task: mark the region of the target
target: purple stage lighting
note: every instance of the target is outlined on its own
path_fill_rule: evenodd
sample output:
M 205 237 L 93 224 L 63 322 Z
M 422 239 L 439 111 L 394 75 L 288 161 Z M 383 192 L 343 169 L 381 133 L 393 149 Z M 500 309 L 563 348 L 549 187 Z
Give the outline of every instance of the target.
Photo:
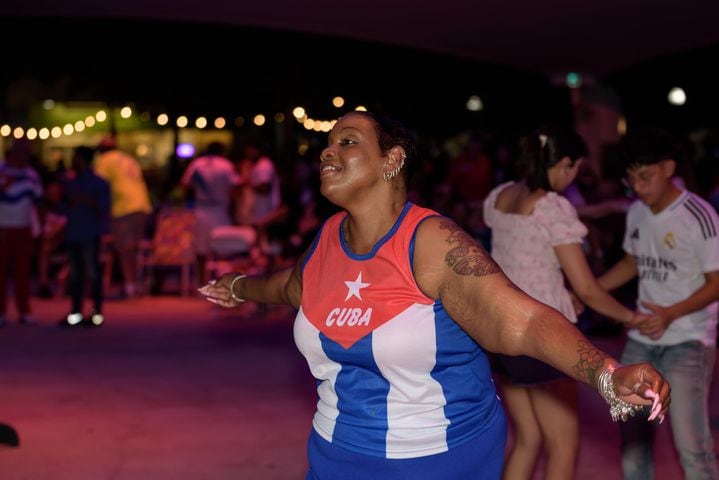
M 195 149 L 193 145 L 187 143 L 183 143 L 178 145 L 176 149 L 176 153 L 179 158 L 190 158 L 195 154 Z

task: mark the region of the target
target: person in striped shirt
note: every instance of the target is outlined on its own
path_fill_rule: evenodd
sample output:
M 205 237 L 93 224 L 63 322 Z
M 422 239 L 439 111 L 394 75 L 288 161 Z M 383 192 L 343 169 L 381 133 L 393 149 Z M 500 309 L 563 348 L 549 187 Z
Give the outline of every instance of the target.
M 43 195 L 42 185 L 38 173 L 29 165 L 32 154 L 30 142 L 25 137 L 14 141 L 7 153 L 5 162 L 0 165 L 0 327 L 6 324 L 6 298 L 10 266 L 12 262 L 15 301 L 21 325 L 36 323 L 31 314 L 30 297 L 30 274 L 34 242 L 32 228 L 35 204 Z
M 628 332 L 628 338 L 622 357 L 622 362 L 651 362 L 672 384 L 672 402 L 669 413 L 674 440 L 686 478 L 718 479 L 717 467 L 709 421 L 708 400 L 716 353 L 717 311 L 719 295 L 719 218 L 710 204 L 695 194 L 681 188 L 673 179 L 681 153 L 674 138 L 668 132 L 648 127 L 627 135 L 622 143 L 628 183 L 638 198 L 628 209 L 623 244 L 625 256 L 599 279 L 602 286 L 610 291 L 638 277 L 638 307 L 652 316 Z M 652 443 L 654 430 L 638 417 L 622 425 L 622 466 L 625 480 L 653 479 Z

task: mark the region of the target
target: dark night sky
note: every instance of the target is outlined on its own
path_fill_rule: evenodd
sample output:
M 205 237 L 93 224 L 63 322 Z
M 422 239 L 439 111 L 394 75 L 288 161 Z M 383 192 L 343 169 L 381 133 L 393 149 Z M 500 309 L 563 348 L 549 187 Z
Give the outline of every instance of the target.
M 319 117 L 335 114 L 328 102 L 335 95 L 343 95 L 350 104 L 363 104 L 404 119 L 411 126 L 449 132 L 461 125 L 521 129 L 543 121 L 564 118 L 568 113 L 565 89 L 553 85 L 546 73 L 411 48 L 302 33 L 218 24 L 82 18 L 0 18 L 0 40 L 11 46 L 3 53 L 2 86 L 17 85 L 20 79 L 34 78 L 34 93 L 42 99 L 135 102 L 143 109 L 181 110 L 185 113 L 273 113 L 301 103 Z M 719 52 L 715 46 L 662 56 L 597 77 L 602 83 L 615 89 L 629 118 L 652 121 L 680 128 L 716 122 L 718 77 L 708 73 Z M 666 91 L 674 85 L 687 85 L 690 102 L 680 111 L 666 104 Z M 478 113 L 467 112 L 463 105 L 471 94 L 481 95 L 487 109 Z M 17 102 L 6 96 L 4 103 L 5 116 L 16 114 Z

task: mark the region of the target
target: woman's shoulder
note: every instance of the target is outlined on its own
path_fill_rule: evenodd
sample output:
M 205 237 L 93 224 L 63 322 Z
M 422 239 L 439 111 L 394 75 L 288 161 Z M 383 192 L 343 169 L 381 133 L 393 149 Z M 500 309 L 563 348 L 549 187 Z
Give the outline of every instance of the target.
M 569 215 L 576 216 L 577 214 L 576 208 L 573 205 L 566 197 L 554 191 L 550 191 L 536 202 L 535 209 L 539 214 L 545 214 L 550 216 L 559 215 Z
M 499 185 L 492 189 L 488 195 L 485 200 L 485 205 L 488 204 L 493 207 L 495 203 L 497 198 L 503 193 L 506 195 L 511 193 L 511 187 L 517 186 L 517 183 L 513 181 L 509 181 Z
M 459 241 L 462 244 L 466 244 L 472 238 L 458 224 L 448 217 L 440 215 L 426 217 L 418 224 L 414 235 L 415 249 L 427 256 L 444 255 L 445 248 L 451 244 Z
M 580 242 L 583 237 L 587 235 L 587 231 L 586 227 L 579 219 L 576 209 L 567 198 L 555 192 L 549 192 L 539 200 L 535 206 L 535 216 L 540 223 L 545 226 L 553 240 L 553 244 L 573 243 Z
M 501 184 L 492 189 L 483 202 L 483 211 L 485 223 L 491 227 L 495 220 L 497 213 L 501 213 L 497 206 L 498 197 L 502 194 L 506 195 L 511 193 L 509 190 L 516 186 L 516 182 L 510 181 Z

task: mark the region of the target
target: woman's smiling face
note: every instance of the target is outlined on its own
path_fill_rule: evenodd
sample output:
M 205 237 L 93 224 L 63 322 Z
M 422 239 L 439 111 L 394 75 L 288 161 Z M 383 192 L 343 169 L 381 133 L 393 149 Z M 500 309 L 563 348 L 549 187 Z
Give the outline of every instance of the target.
M 329 134 L 327 147 L 322 151 L 320 169 L 321 191 L 324 196 L 334 203 L 340 205 L 365 189 L 369 189 L 382 182 L 383 167 L 385 159 L 379 146 L 376 128 L 372 119 L 361 114 L 349 113 L 339 119 Z

